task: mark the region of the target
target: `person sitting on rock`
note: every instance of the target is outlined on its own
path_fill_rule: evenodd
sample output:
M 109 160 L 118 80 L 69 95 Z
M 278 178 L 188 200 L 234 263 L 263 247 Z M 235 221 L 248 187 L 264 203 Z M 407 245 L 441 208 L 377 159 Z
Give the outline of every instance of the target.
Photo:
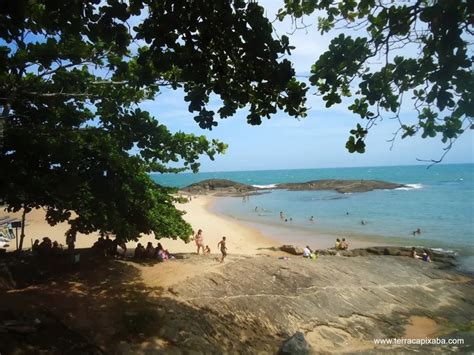
M 143 259 L 145 256 L 145 249 L 142 245 L 141 243 L 138 243 L 136 248 L 134 252 L 134 258 L 137 259 Z
M 155 249 L 155 257 L 158 258 L 161 251 L 164 249 L 161 243 L 157 243 L 157 245 Z
M 312 251 L 309 246 L 306 246 L 303 251 L 303 257 L 306 258 L 310 258 L 310 257 L 312 253 Z
M 410 254 L 410 257 L 415 259 L 419 259 L 422 258 L 418 255 L 417 255 L 415 247 L 412 247 Z
M 105 255 L 110 256 L 115 256 L 116 252 L 116 244 L 115 247 L 115 252 L 114 249 L 114 244 L 109 235 L 107 234 L 104 241 L 104 247 Z
M 50 238 L 46 237 L 45 236 L 42 240 L 42 241 L 38 246 L 38 255 L 41 256 L 47 256 L 51 254 L 52 246 L 52 242 Z
M 335 248 L 336 250 L 340 250 L 341 246 L 341 242 L 339 238 L 336 239 Z
M 169 254 L 168 250 L 162 249 L 158 252 L 158 256 L 157 257 L 159 261 L 165 261 L 169 259 L 170 258 L 170 254 Z
M 343 250 L 348 250 L 349 246 L 345 239 L 346 238 L 343 238 L 340 244 L 340 249 Z
M 155 253 L 155 249 L 150 241 L 149 243 L 148 241 L 145 251 L 145 257 L 151 259 L 154 257 Z
M 57 241 L 54 241 L 52 245 L 51 252 L 51 254 L 56 255 L 61 254 L 62 250 L 62 248 L 60 246 Z
M 98 254 L 102 256 L 104 255 L 105 245 L 105 241 L 103 236 L 101 235 L 95 243 L 93 244 L 92 249 Z
M 431 263 L 432 262 L 430 258 L 430 257 L 426 251 L 424 253 L 423 251 L 422 258 L 423 261 Z

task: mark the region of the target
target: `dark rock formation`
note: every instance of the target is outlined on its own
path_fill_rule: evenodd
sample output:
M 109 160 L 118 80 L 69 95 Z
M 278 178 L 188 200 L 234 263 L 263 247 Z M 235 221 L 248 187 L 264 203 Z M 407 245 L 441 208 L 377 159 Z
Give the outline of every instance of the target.
M 182 189 L 181 191 L 193 194 L 205 194 L 228 195 L 241 195 L 248 194 L 254 192 L 259 189 L 252 186 L 243 184 L 229 180 L 223 179 L 208 179 L 188 186 Z
M 278 184 L 277 189 L 285 189 L 295 191 L 318 190 L 333 190 L 341 193 L 358 192 L 365 192 L 380 189 L 393 189 L 403 187 L 405 185 L 381 181 L 373 180 L 340 180 L 329 179 L 325 180 L 317 180 L 300 183 L 292 183 Z
M 299 183 L 289 183 L 279 184 L 272 189 L 285 189 L 295 191 L 322 190 L 334 190 L 341 193 L 358 192 L 365 192 L 377 189 L 394 189 L 404 187 L 404 185 L 387 182 L 372 180 L 334 180 L 317 180 Z M 239 196 L 251 194 L 258 194 L 270 190 L 265 188 L 260 188 L 224 179 L 209 179 L 185 187 L 181 191 L 193 194 L 209 194 L 224 195 Z
M 309 344 L 307 343 L 303 333 L 298 331 L 292 336 L 284 342 L 278 353 L 280 355 L 306 355 L 310 353 L 311 348 Z

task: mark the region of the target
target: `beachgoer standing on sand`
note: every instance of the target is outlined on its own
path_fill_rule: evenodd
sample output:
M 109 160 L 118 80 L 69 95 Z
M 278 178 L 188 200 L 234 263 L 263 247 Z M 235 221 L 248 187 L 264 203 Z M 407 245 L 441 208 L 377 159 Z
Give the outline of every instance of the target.
M 280 219 L 283 220 L 284 218 L 283 212 L 281 210 L 280 215 Z
M 224 235 L 222 239 L 217 245 L 218 249 L 220 248 L 222 254 L 221 263 L 223 262 L 225 257 L 227 254 L 226 242 L 226 238 Z
M 198 255 L 201 247 L 202 249 L 204 254 L 204 250 L 203 239 L 202 231 L 203 230 L 199 229 L 195 237 L 195 241 L 197 248 L 197 253 Z

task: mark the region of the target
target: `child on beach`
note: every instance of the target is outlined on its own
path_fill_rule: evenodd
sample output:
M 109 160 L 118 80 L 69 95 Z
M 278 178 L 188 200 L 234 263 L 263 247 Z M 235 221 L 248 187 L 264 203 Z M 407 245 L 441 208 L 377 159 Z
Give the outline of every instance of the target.
M 220 248 L 222 255 L 221 261 L 219 262 L 223 263 L 224 259 L 227 254 L 226 242 L 226 238 L 224 235 L 222 239 L 217 245 L 218 249 Z
M 205 255 L 206 254 L 210 254 L 211 252 L 211 251 L 208 245 L 207 244 L 204 250 Z

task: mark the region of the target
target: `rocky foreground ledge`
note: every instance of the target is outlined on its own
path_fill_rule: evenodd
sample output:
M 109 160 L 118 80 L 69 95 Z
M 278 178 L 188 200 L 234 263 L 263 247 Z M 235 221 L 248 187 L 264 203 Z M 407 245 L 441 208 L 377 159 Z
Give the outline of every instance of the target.
M 240 183 L 234 181 L 222 179 L 208 179 L 185 187 L 180 191 L 193 194 L 209 194 L 235 196 L 241 196 L 254 193 L 258 194 L 273 189 L 284 189 L 294 191 L 333 190 L 342 193 L 366 192 L 378 189 L 393 189 L 405 187 L 405 185 L 388 182 L 373 180 L 337 180 L 333 179 L 319 180 L 297 183 L 287 183 L 277 184 L 269 188 L 257 187 Z
M 386 248 L 369 248 L 351 251 L 352 255 L 320 255 L 316 261 L 291 254 L 262 249 L 259 256 L 230 255 L 224 264 L 220 264 L 211 257 L 192 254 L 179 255 L 179 259 L 165 263 L 141 264 L 129 261 L 91 259 L 82 264 L 80 272 L 72 271 L 58 274 L 62 270 L 57 268 L 34 287 L 0 290 L 0 343 L 5 353 L 31 353 L 31 349 L 42 350 L 46 353 L 71 353 L 72 345 L 78 353 L 100 354 L 105 353 L 128 354 L 156 353 L 187 354 L 229 353 L 234 354 L 277 353 L 289 339 L 295 340 L 288 353 L 304 354 L 294 350 L 299 345 L 313 353 L 359 353 L 368 354 L 431 353 L 469 353 L 474 351 L 474 283 L 471 276 L 460 274 L 443 262 L 428 263 L 395 254 L 405 251 Z M 374 338 L 431 338 L 464 339 L 464 345 L 375 345 Z M 164 272 L 168 270 L 193 270 L 189 277 L 162 287 L 156 287 L 156 272 Z M 29 276 L 35 273 L 34 269 L 21 270 L 12 276 Z M 195 270 L 211 270 L 196 275 Z
M 465 352 L 473 350 L 474 310 L 472 297 L 474 286 L 472 278 L 459 274 L 440 263 L 428 263 L 402 256 L 372 255 L 362 257 L 321 256 L 315 261 L 296 256 L 280 259 L 274 256 L 249 257 L 230 262 L 217 271 L 172 287 L 169 291 L 175 303 L 176 310 L 170 312 L 166 301 L 162 298 L 160 311 L 169 321 L 163 327 L 162 331 L 172 344 L 180 344 L 181 350 L 193 350 L 199 352 L 276 353 L 288 338 L 301 331 L 312 353 L 357 352 L 374 354 L 424 351 L 430 353 Z M 374 345 L 374 338 L 426 338 L 462 338 L 466 342 L 461 346 L 408 346 Z M 179 310 L 188 309 L 188 313 Z
M 365 257 L 373 255 L 388 256 L 397 256 L 410 257 L 411 255 L 412 248 L 407 247 L 389 246 L 375 246 L 377 247 L 360 248 L 345 250 L 337 250 L 333 248 L 327 249 L 316 249 L 314 252 L 320 256 L 337 256 L 352 257 L 363 256 Z M 455 254 L 451 252 L 443 252 L 427 248 L 415 247 L 415 252 L 420 256 L 425 252 L 429 255 L 431 260 L 440 264 L 439 266 L 448 268 L 457 266 Z M 303 255 L 304 251 L 302 247 L 291 245 L 284 245 L 280 247 L 271 247 L 270 250 L 277 251 L 282 251 L 294 255 Z

